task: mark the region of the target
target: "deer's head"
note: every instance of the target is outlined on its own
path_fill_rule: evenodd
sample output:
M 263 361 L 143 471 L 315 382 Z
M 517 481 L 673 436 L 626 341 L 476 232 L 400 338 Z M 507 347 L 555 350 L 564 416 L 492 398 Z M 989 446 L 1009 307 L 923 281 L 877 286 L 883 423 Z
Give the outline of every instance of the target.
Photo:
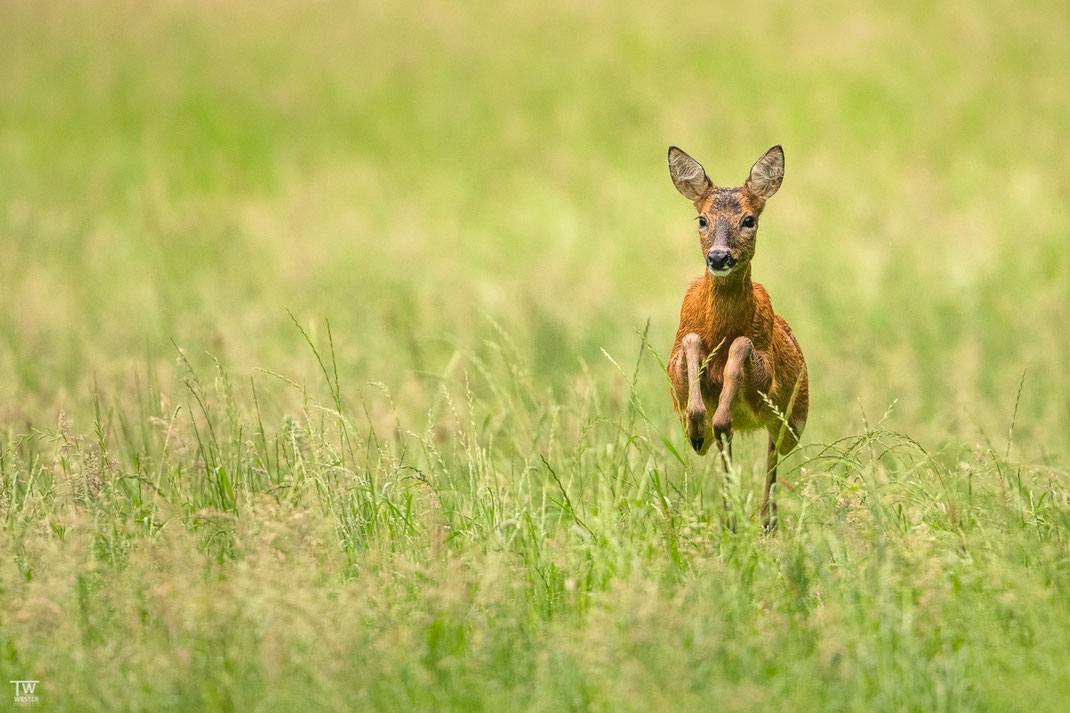
M 697 221 L 701 245 L 709 272 L 716 277 L 723 277 L 748 264 L 755 252 L 758 220 L 766 202 L 780 187 L 784 173 L 784 152 L 778 144 L 768 150 L 752 167 L 744 186 L 733 188 L 716 187 L 712 182 L 701 165 L 685 152 L 674 146 L 669 148 L 668 161 L 671 179 L 679 192 L 693 202 L 698 212 Z

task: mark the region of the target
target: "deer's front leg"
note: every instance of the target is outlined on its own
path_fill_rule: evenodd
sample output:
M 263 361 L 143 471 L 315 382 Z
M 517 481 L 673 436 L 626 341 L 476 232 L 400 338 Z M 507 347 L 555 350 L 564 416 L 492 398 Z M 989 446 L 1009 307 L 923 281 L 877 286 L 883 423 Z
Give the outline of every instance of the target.
M 752 370 L 753 344 L 748 337 L 738 337 L 731 344 L 723 374 L 723 383 L 712 423 L 713 437 L 724 454 L 730 453 L 733 421 L 732 414 L 733 405 L 738 393 L 749 379 Z
M 685 427 L 692 447 L 698 454 L 703 455 L 708 451 L 712 440 L 709 436 L 707 413 L 701 390 L 701 373 L 703 362 L 707 355 L 700 337 L 694 333 L 688 333 L 681 341 L 682 356 L 686 366 L 686 401 L 679 404 L 684 416 Z

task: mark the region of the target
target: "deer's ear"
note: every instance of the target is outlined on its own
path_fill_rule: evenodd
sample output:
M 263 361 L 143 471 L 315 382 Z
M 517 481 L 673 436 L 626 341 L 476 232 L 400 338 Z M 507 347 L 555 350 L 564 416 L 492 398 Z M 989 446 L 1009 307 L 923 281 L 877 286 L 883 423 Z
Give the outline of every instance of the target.
M 675 186 L 680 193 L 692 201 L 697 201 L 708 193 L 713 185 L 700 164 L 686 153 L 673 145 L 668 152 L 668 163 L 670 175 Z
M 745 185 L 751 192 L 764 199 L 768 199 L 775 194 L 781 185 L 784 174 L 784 154 L 780 145 L 776 145 L 768 150 L 753 166 Z

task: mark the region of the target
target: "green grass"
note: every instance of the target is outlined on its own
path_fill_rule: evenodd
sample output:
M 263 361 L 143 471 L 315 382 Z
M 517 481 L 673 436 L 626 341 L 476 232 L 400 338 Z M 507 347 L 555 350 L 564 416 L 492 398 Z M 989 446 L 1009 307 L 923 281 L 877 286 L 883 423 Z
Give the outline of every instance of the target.
M 16 0 L 0 7 L 0 681 L 39 679 L 40 710 L 922 711 L 1059 711 L 1070 696 L 1070 157 L 1070 14 L 1064 2 L 745 4 L 722 8 L 666 3 L 268 3 L 133 2 L 45 4 Z M 763 218 L 754 272 L 799 338 L 809 362 L 812 410 L 802 445 L 783 465 L 779 530 L 762 534 L 757 511 L 765 442 L 740 437 L 729 496 L 738 531 L 722 528 L 720 469 L 686 449 L 662 369 L 687 283 L 703 270 L 689 204 L 670 185 L 664 151 L 675 143 L 703 162 L 714 181 L 738 186 L 754 159 L 776 142 L 786 147 L 787 178 Z

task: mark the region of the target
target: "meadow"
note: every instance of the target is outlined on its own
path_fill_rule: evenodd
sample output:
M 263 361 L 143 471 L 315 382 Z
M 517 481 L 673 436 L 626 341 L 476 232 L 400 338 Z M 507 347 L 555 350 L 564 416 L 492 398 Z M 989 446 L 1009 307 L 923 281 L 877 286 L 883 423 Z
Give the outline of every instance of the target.
M 0 677 L 2 705 L 13 705 L 11 680 L 38 680 L 39 711 L 1061 711 L 1070 695 L 1070 9 L 1064 1 L 741 3 L 720 7 L 668 2 L 214 2 L 173 0 L 51 3 L 14 0 L 0 4 Z M 672 187 L 664 160 L 670 143 L 694 155 L 718 184 L 739 185 L 767 147 L 784 145 L 787 177 L 763 216 L 753 271 L 802 343 L 810 371 L 811 413 L 800 447 L 781 465 L 780 527 L 766 534 L 758 518 L 765 440 L 739 436 L 726 495 L 738 528 L 722 527 L 722 475 L 715 459 L 694 456 L 675 417 L 664 368 L 685 288 L 703 269 L 691 206 Z

